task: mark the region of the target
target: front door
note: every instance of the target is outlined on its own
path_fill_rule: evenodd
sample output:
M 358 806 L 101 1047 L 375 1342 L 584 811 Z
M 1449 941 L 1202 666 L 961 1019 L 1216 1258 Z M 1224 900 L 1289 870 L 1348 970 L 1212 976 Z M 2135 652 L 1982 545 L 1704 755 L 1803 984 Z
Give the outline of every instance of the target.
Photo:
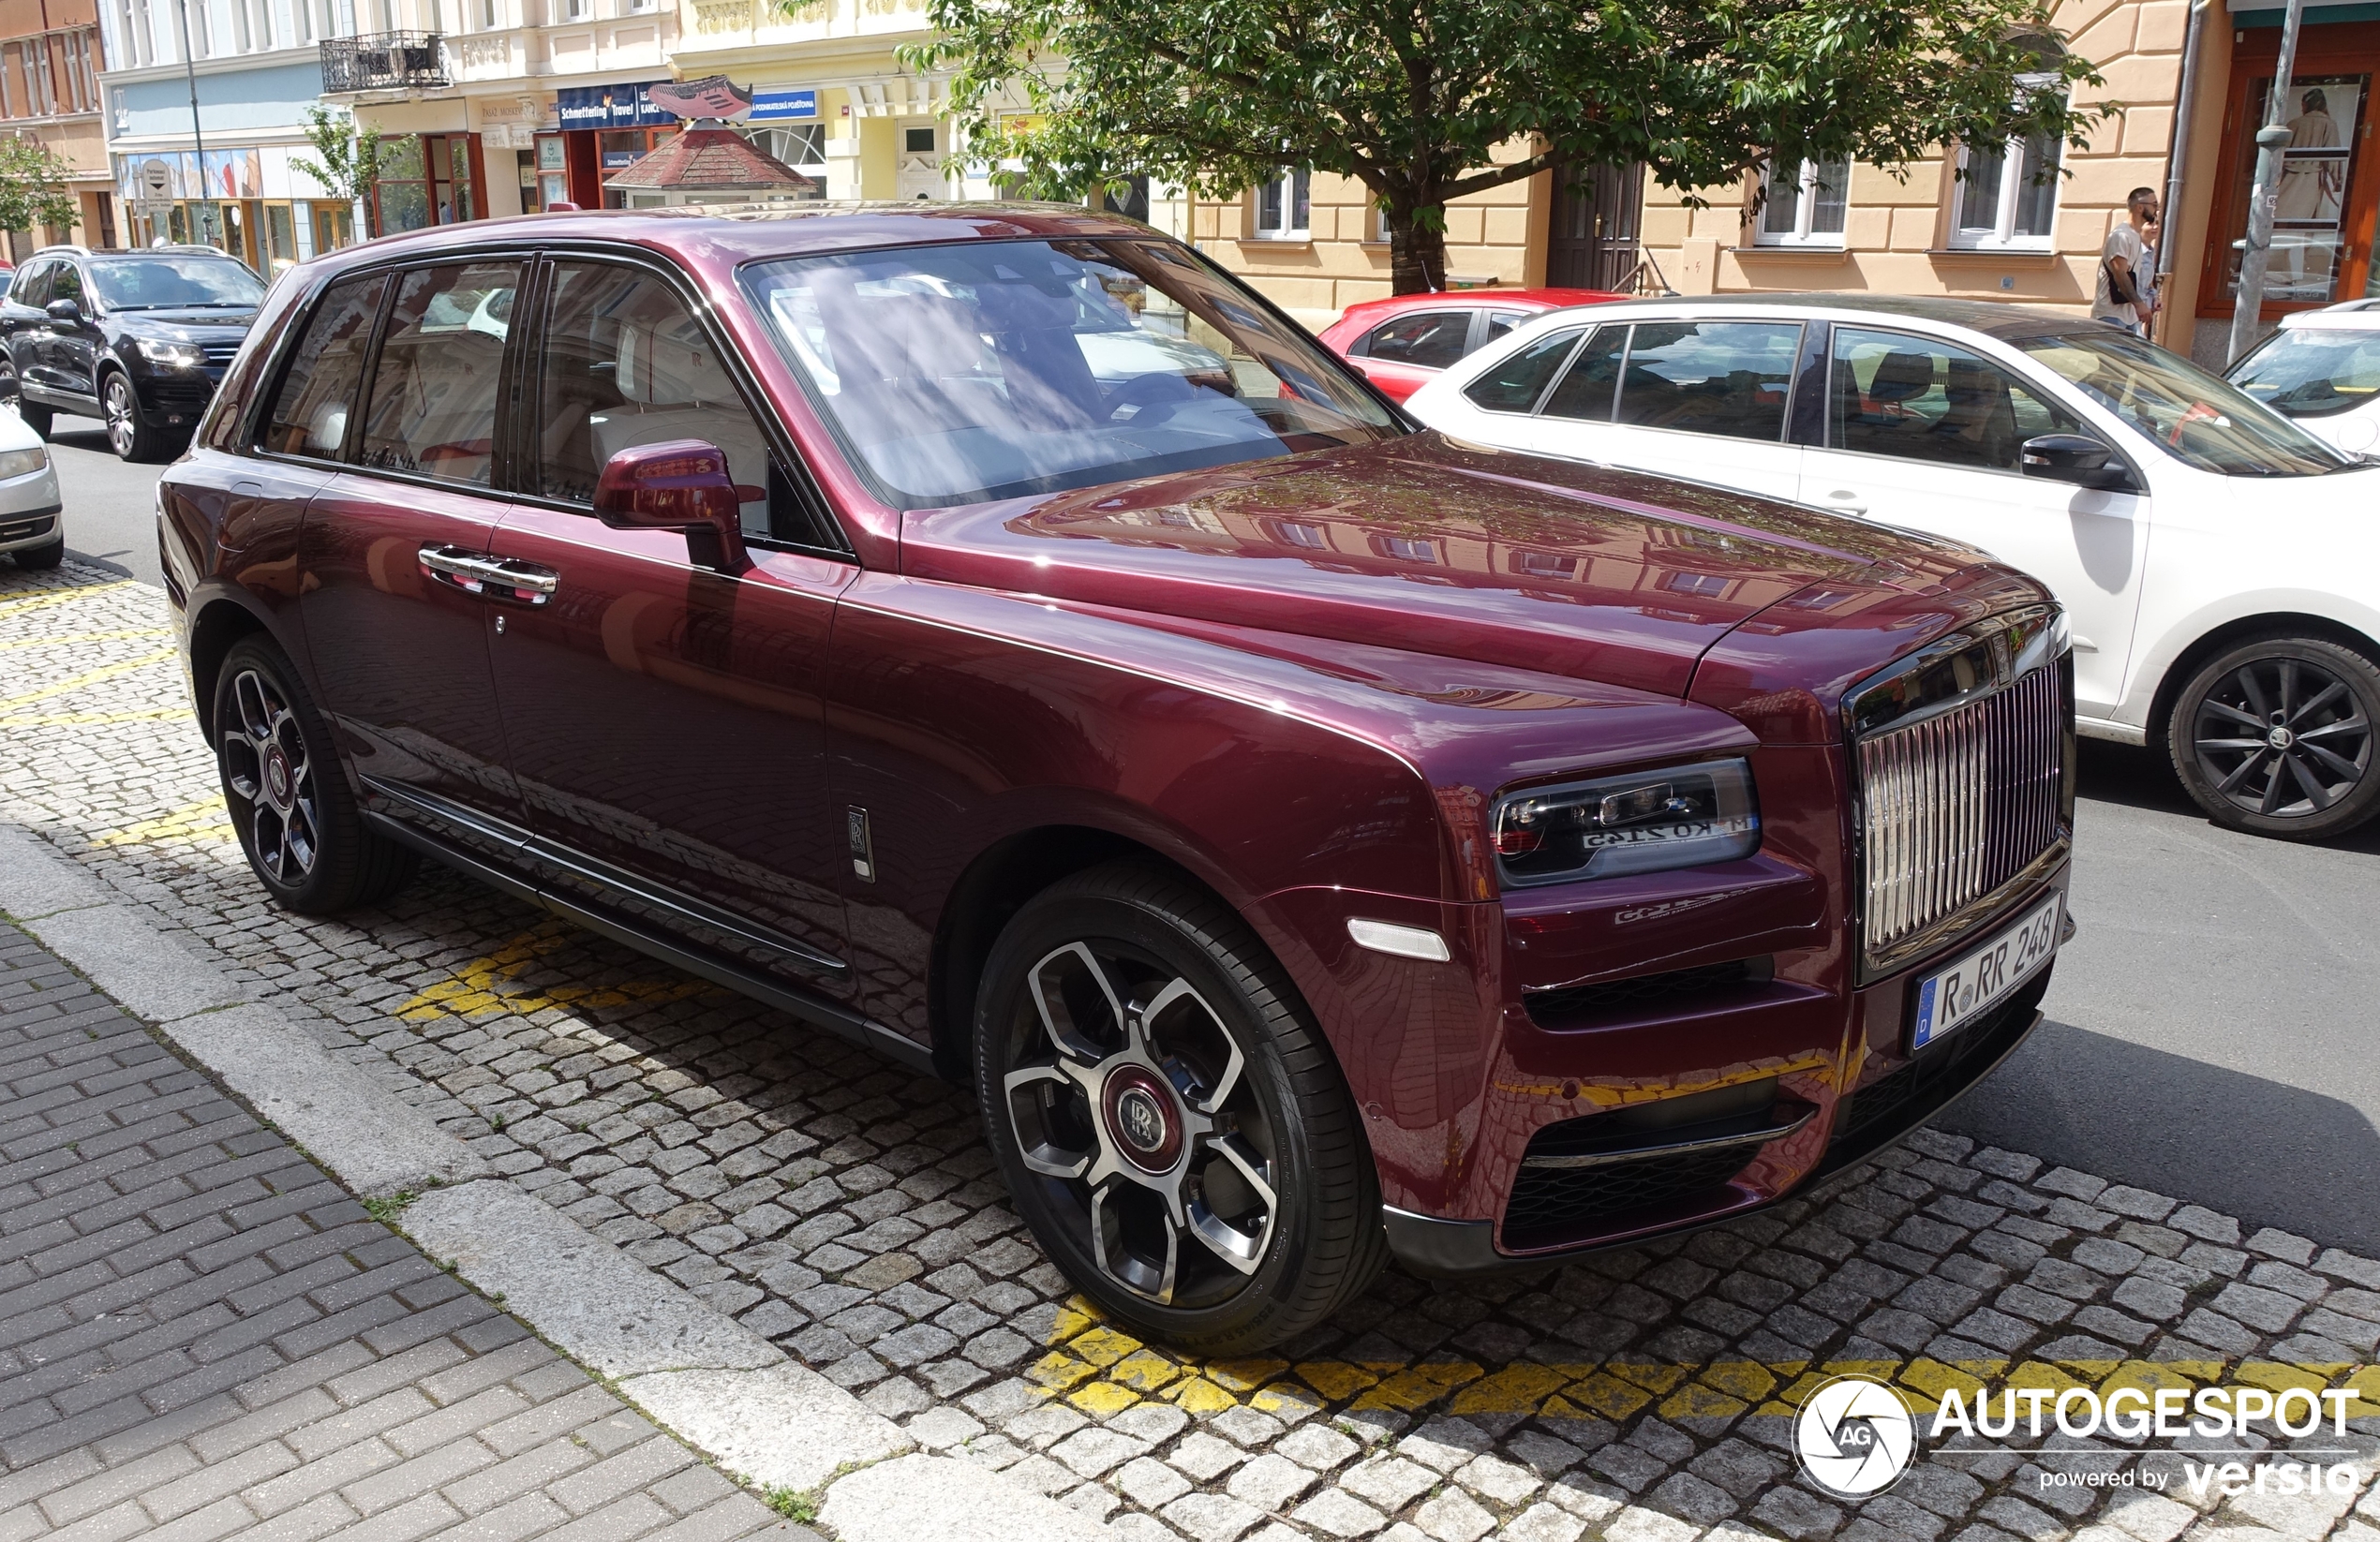
M 507 630 L 493 641 L 495 676 L 521 786 L 537 831 L 571 857 L 550 879 L 581 899 L 672 927 L 733 958 L 838 994 L 850 994 L 838 874 L 846 860 L 845 823 L 826 787 L 822 702 L 837 595 L 857 575 L 851 563 L 790 549 L 751 548 L 750 565 L 732 576 L 693 565 L 681 533 L 609 529 L 592 514 L 592 493 L 604 462 L 628 447 L 676 439 L 703 439 L 724 451 L 736 481 L 751 489 L 744 524 L 756 541 L 803 535 L 804 503 L 703 328 L 671 282 L 642 267 L 570 259 L 552 265 L 535 368 L 530 467 L 518 509 L 496 534 L 494 556 L 552 576 L 551 602 L 509 610 Z
M 1803 330 L 1799 322 L 1665 320 L 1599 326 L 1576 353 L 1530 425 L 1531 449 L 1777 497 L 1792 498 L 1800 486 L 1802 448 L 1787 441 L 1786 425 Z
M 2087 490 L 2021 473 L 2022 442 L 2040 434 L 2089 432 L 2078 420 L 1997 363 L 1935 338 L 1879 329 L 1836 326 L 1833 334 L 1824 446 L 1807 450 L 1803 468 L 1802 501 L 1877 522 L 1913 528 L 1972 545 L 2047 583 L 2066 609 L 2073 628 L 2078 711 L 2087 716 L 2109 716 L 2120 698 L 2149 544 L 2149 499 L 2132 494 Z
M 1582 168 L 1564 162 L 1554 166 L 1545 283 L 1548 287 L 1612 290 L 1629 280 L 1637 265 L 1644 168 L 1602 166 Z
M 489 669 L 488 636 L 497 608 L 484 558 L 508 506 L 494 479 L 498 405 L 508 366 L 503 304 L 522 279 L 517 261 L 429 265 L 403 273 L 390 285 L 376 275 L 334 288 L 308 331 L 305 348 L 327 321 L 347 340 L 362 335 L 384 289 L 393 289 L 359 400 L 327 390 L 305 393 L 273 432 L 339 463 L 340 469 L 310 505 L 301 542 L 305 625 L 320 694 L 375 808 L 491 853 L 507 853 L 523 821 Z
M 82 397 L 97 398 L 96 369 L 101 330 L 95 312 L 96 303 L 87 290 L 81 269 L 72 261 L 58 264 L 50 296 L 52 301 L 73 300 L 82 312 L 82 319 L 72 326 L 53 322 L 44 363 L 54 388 Z

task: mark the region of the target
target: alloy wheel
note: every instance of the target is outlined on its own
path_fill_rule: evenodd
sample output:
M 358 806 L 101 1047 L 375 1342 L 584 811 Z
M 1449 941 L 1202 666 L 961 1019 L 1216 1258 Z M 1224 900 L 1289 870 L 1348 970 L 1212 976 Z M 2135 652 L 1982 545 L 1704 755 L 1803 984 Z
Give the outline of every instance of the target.
M 2273 818 L 2304 818 L 2322 814 L 2354 793 L 2371 770 L 2373 725 L 2349 681 L 2316 662 L 2287 657 L 2250 658 L 2206 690 L 2193 714 L 2192 741 L 2200 774 L 2210 788 L 2242 811 Z
M 310 759 L 295 715 L 276 684 L 255 669 L 238 674 L 231 689 L 232 720 L 222 727 L 223 781 L 230 794 L 243 803 L 255 860 L 271 879 L 292 887 L 302 883 L 314 868 L 321 845 L 320 806 Z
M 1010 1030 L 1010 1056 L 1001 1083 L 1023 1165 L 1052 1191 L 1108 1280 L 1149 1302 L 1176 1309 L 1213 1306 L 1239 1294 L 1265 1258 L 1279 1211 L 1273 1132 L 1244 1073 L 1247 1059 L 1224 1019 L 1190 982 L 1153 957 L 1120 942 L 1092 940 L 1065 943 L 1032 966 Z
M 105 392 L 104 408 L 106 430 L 112 449 L 122 458 L 128 458 L 135 452 L 138 428 L 134 416 L 137 409 L 128 382 L 121 375 L 111 375 Z

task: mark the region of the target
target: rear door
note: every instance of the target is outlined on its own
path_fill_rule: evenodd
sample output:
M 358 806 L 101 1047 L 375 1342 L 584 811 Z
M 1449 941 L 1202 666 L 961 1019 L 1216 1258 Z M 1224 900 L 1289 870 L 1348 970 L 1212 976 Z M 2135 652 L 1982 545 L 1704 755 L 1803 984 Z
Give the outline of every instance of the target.
M 51 334 L 45 308 L 57 261 L 53 259 L 39 259 L 30 262 L 16 274 L 4 305 L 0 305 L 0 331 L 4 331 L 10 362 L 20 382 L 48 386 L 47 362 L 43 352 Z
M 354 281 L 338 315 L 358 318 L 371 303 L 381 319 L 355 394 L 319 391 L 295 397 L 270 432 L 294 454 L 324 456 L 335 471 L 309 504 L 301 542 L 304 622 L 320 694 L 375 808 L 493 855 L 514 856 L 524 818 L 490 674 L 488 642 L 498 593 L 508 593 L 485 557 L 508 503 L 496 480 L 496 446 L 511 344 L 501 324 L 474 323 L 490 295 L 519 289 L 525 263 L 507 259 L 423 265 Z M 336 334 L 351 343 L 364 330 L 343 322 Z
M 508 629 L 493 640 L 496 685 L 524 794 L 537 831 L 562 857 L 549 880 L 577 899 L 671 928 L 735 960 L 840 996 L 851 994 L 839 876 L 848 866 L 845 819 L 829 795 L 822 702 L 836 598 L 857 574 L 788 452 L 754 412 L 717 343 L 670 274 L 646 265 L 571 258 L 545 268 L 521 452 L 526 470 L 516 510 L 496 534 L 493 557 L 550 580 L 551 602 L 507 609 Z M 744 510 L 750 563 L 731 575 L 695 565 L 680 532 L 610 529 L 592 513 L 592 493 L 603 464 L 625 448 L 674 439 L 703 439 L 725 452 L 733 476 L 751 492 Z
M 2042 434 L 2091 432 L 2075 416 L 2003 364 L 1940 338 L 1880 327 L 1834 326 L 1823 442 L 1806 452 L 1800 497 L 1817 507 L 1966 542 L 2045 582 L 2067 609 L 2074 633 L 2077 705 L 2084 716 L 2109 716 L 2119 701 L 2140 598 L 2149 534 L 2149 499 L 2131 493 L 2090 490 L 2022 474 L 2021 445 Z
M 1664 319 L 1600 326 L 1576 354 L 1541 406 L 1530 434 L 1530 449 L 1779 497 L 1797 496 L 1802 448 L 1788 439 L 1789 412 L 1802 352 L 1802 324 L 1796 321 Z

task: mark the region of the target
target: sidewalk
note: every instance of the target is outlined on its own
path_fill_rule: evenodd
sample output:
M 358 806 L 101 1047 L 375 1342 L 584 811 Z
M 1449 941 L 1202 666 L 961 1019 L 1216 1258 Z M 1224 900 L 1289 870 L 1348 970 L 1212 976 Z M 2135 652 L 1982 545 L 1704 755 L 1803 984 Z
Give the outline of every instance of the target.
M 261 1536 L 387 1542 L 464 1526 L 471 1537 L 716 1542 L 761 1534 L 811 1539 L 655 1427 L 380 1223 L 306 1159 L 15 927 L 0 923 L 0 1539 Z

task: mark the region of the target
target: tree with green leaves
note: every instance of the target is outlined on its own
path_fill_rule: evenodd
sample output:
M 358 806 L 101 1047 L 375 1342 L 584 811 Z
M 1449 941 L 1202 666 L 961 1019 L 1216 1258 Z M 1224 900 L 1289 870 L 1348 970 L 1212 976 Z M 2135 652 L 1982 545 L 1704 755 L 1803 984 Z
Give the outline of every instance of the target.
M 77 200 L 66 185 L 73 170 L 52 151 L 35 139 L 14 136 L 0 139 L 0 230 L 27 231 L 37 225 L 61 230 L 70 229 L 81 217 Z
M 968 128 L 968 156 L 994 165 L 1021 195 L 1073 199 L 1138 172 L 1225 198 L 1298 166 L 1356 178 L 1386 216 L 1396 293 L 1443 288 L 1446 203 L 1554 169 L 1641 164 L 1659 184 L 1686 192 L 1733 184 L 1766 162 L 1857 160 L 1897 169 L 1947 142 L 1994 143 L 2033 134 L 2079 144 L 2108 109 L 2075 107 L 2069 89 L 2102 82 L 2090 65 L 2062 50 L 2043 0 L 928 0 L 937 37 L 903 51 L 913 68 L 953 68 L 952 112 Z
M 335 113 L 318 106 L 307 109 L 306 137 L 316 152 L 316 156 L 291 156 L 289 163 L 321 185 L 335 198 L 363 204 L 368 237 L 380 235 L 376 190 L 383 167 L 418 146 L 418 134 L 390 141 L 362 126 L 350 114 Z

